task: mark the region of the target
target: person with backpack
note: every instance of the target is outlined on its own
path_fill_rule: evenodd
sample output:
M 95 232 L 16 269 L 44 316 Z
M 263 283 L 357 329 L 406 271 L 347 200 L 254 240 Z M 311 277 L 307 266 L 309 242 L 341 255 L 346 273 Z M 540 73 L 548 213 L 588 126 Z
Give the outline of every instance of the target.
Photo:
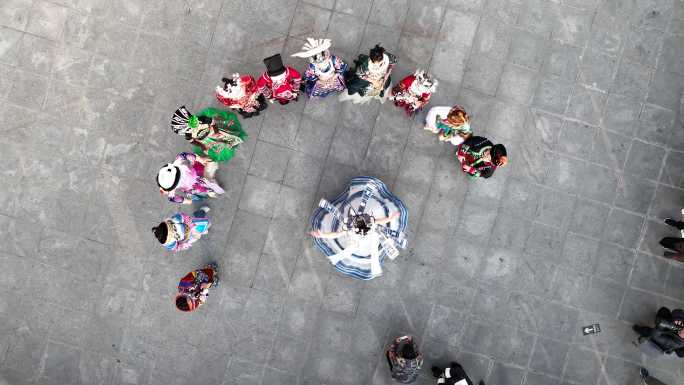
M 458 363 L 452 361 L 449 366 L 443 369 L 434 365 L 431 369 L 433 375 L 437 380 L 437 385 L 474 385 L 472 381 L 468 376 L 462 366 Z M 482 379 L 477 385 L 485 385 Z
M 423 358 L 413 337 L 409 335 L 403 335 L 395 338 L 387 350 L 386 355 L 391 373 L 393 379 L 400 383 L 411 383 L 416 381 L 423 362 Z
M 632 329 L 639 335 L 638 342 L 639 344 L 647 342 L 651 342 L 660 350 L 666 354 L 670 354 L 674 353 L 679 357 L 684 357 L 684 310 L 678 309 L 671 310 L 665 307 L 661 307 L 658 311 L 655 318 L 655 327 L 649 327 L 635 324 Z

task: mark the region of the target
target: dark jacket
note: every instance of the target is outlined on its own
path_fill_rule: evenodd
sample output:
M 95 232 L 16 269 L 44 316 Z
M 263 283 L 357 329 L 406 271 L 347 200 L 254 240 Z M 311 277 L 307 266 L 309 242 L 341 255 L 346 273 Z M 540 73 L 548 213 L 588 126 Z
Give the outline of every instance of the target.
M 460 163 L 463 171 L 473 177 L 479 177 L 488 178 L 492 176 L 497 167 L 494 163 L 483 159 L 484 152 L 491 149 L 493 147 L 493 143 L 486 138 L 478 136 L 471 136 L 458 146 L 457 155 L 457 159 Z
M 465 379 L 468 385 L 473 385 L 472 381 L 467 375 L 465 371 L 461 365 L 455 362 L 451 362 L 450 366 L 446 368 L 438 379 L 436 384 L 442 385 L 440 384 L 449 385 L 454 385 L 460 381 Z
M 679 336 L 678 332 L 683 328 L 674 324 L 675 321 L 684 321 L 684 311 L 681 309 L 676 309 L 672 311 L 663 307 L 657 312 L 655 327 L 651 336 L 650 340 L 664 352 L 668 354 L 675 352 L 680 357 L 684 357 L 684 339 Z

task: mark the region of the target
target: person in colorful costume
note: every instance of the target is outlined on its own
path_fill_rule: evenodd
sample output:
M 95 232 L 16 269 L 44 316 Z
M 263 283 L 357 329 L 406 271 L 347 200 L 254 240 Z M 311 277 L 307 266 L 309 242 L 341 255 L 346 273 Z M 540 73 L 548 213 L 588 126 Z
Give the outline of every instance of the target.
M 355 62 L 356 66 L 354 73 L 347 82 L 347 92 L 340 95 L 340 101 L 351 101 L 356 104 L 365 103 L 375 98 L 384 103 L 389 93 L 389 89 L 391 85 L 391 73 L 397 61 L 395 56 L 385 51 L 383 47 L 376 45 L 368 55 L 360 54 Z
M 419 371 L 423 363 L 423 358 L 412 336 L 407 335 L 395 338 L 386 352 L 386 356 L 392 374 L 392 378 L 401 383 L 414 383 L 419 375 Z
M 307 38 L 307 42 L 302 48 L 302 52 L 296 53 L 290 56 L 297 57 L 308 58 L 310 62 L 304 74 L 305 93 L 310 97 L 325 97 L 333 93 L 337 93 L 343 91 L 346 87 L 344 77 L 345 72 L 348 70 L 348 65 L 338 57 L 330 54 L 331 39 L 325 39 L 317 40 L 312 38 Z
M 276 54 L 263 60 L 268 70 L 263 73 L 257 82 L 257 90 L 267 98 L 270 102 L 277 101 L 282 105 L 288 104 L 292 100 L 298 100 L 300 90 L 301 78 L 300 73 L 293 68 L 284 66 L 280 54 Z
M 507 153 L 505 147 L 501 144 L 494 145 L 487 138 L 476 136 L 472 136 L 458 146 L 457 154 L 457 158 L 463 170 L 471 178 L 475 178 L 479 177 L 488 178 L 492 176 L 497 168 L 507 165 Z
M 459 363 L 455 362 L 451 362 L 449 366 L 444 369 L 439 368 L 441 367 L 433 366 L 431 369 L 433 375 L 437 380 L 437 384 L 450 385 L 473 385 L 472 380 L 468 376 L 463 368 Z M 484 385 L 484 381 L 480 380 L 479 385 Z
M 216 287 L 219 283 L 218 272 L 218 266 L 215 264 L 207 264 L 204 268 L 193 271 L 185 275 L 180 281 L 178 285 L 178 293 L 175 299 L 176 308 L 181 311 L 186 312 L 190 312 L 195 310 L 205 303 L 209 294 L 209 289 Z
M 324 254 L 332 265 L 341 273 L 357 279 L 369 280 L 382 275 L 382 264 L 387 258 L 394 260 L 399 254 L 399 249 L 405 249 L 407 244 L 405 232 L 408 221 L 408 212 L 403 202 L 389 191 L 384 183 L 376 178 L 363 176 L 352 179 L 348 189 L 331 201 L 323 199 L 319 202 L 319 207 L 312 216 L 311 223 L 312 230 L 310 234 L 314 239 L 314 243 Z
M 424 129 L 437 134 L 440 141 L 446 141 L 454 145 L 458 145 L 471 136 L 472 132 L 469 122 L 470 120 L 468 115 L 463 107 L 457 105 L 452 107 L 440 106 L 433 107 L 428 111 Z
M 168 197 L 169 201 L 184 204 L 188 204 L 224 193 L 224 191 L 213 178 L 215 172 L 217 168 L 216 163 L 210 159 L 199 156 L 192 153 L 184 152 L 177 155 L 175 161 L 164 166 L 159 171 L 157 177 L 157 183 L 160 188 L 160 193 Z
M 399 82 L 396 86 L 392 88 L 391 98 L 396 106 L 404 109 L 409 117 L 413 117 L 417 111 L 422 110 L 425 105 L 429 102 L 431 96 L 436 90 L 438 81 L 430 75 L 419 69 L 413 74 L 406 77 Z
M 182 105 L 174 114 L 171 124 L 173 131 L 177 134 L 182 135 L 194 145 L 193 150 L 197 155 L 206 156 L 217 162 L 227 162 L 233 157 L 237 146 L 243 142 L 247 135 L 242 129 L 236 114 L 212 108 L 207 108 L 201 111 L 197 115 L 193 115 Z
M 222 78 L 223 86 L 218 85 L 215 90 L 217 100 L 225 105 L 229 108 L 237 110 L 240 115 L 246 118 L 258 115 L 262 111 L 267 108 L 267 104 L 264 95 L 258 92 L 257 84 L 254 78 L 249 75 L 240 76 L 240 73 L 234 73 L 231 79 L 226 78 Z
M 192 216 L 179 212 L 168 218 L 157 226 L 153 227 L 152 230 L 155 237 L 167 250 L 174 252 L 188 249 L 204 235 L 208 233 L 208 230 L 211 225 L 210 221 L 206 215 L 209 211 L 209 207 L 203 207 L 194 212 Z

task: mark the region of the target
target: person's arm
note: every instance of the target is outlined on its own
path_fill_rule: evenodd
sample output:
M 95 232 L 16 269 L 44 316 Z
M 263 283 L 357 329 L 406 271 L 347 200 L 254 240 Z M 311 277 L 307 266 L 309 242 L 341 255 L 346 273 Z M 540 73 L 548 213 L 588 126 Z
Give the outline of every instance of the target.
M 291 67 L 288 67 L 290 82 L 291 82 L 294 89 L 298 92 L 299 88 L 300 85 L 302 80 L 301 75 L 298 71 Z
M 307 68 L 304 73 L 304 80 L 307 82 L 314 82 L 318 80 L 318 76 L 316 74 L 312 64 L 310 64 Z
M 494 167 L 486 167 L 479 170 L 479 176 L 484 177 L 482 178 L 487 178 L 491 177 L 494 173 L 495 169 Z
M 395 212 L 393 213 L 387 217 L 381 219 L 377 219 L 376 218 L 375 223 L 379 225 L 383 225 L 390 222 L 401 215 L 400 212 Z
M 341 237 L 346 232 L 342 231 L 334 232 L 328 232 L 312 231 L 308 234 L 316 238 L 327 239 L 333 239 Z
M 335 70 L 336 72 L 341 74 L 346 72 L 349 68 L 346 62 L 345 62 L 341 59 L 338 57 L 334 57 L 334 64 Z
M 189 161 L 191 162 L 196 161 L 197 157 L 194 153 L 188 152 L 181 152 L 183 153 L 179 153 L 176 158 L 176 161 Z
M 264 73 L 258 80 L 256 84 L 256 91 L 261 94 L 268 99 L 272 98 L 272 93 L 270 80 L 267 78 L 267 74 Z

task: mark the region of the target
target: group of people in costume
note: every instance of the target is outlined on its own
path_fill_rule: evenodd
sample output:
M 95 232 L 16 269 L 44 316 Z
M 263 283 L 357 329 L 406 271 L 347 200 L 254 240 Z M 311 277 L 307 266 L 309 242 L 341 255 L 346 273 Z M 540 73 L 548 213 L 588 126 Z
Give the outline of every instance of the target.
M 216 99 L 233 112 L 209 107 L 193 114 L 184 106 L 179 107 L 171 117 L 171 130 L 189 141 L 191 151 L 178 153 L 174 160 L 159 169 L 156 179 L 161 195 L 171 202 L 183 205 L 192 205 L 223 194 L 224 190 L 214 178 L 219 164 L 231 161 L 238 146 L 248 138 L 235 112 L 245 118 L 256 116 L 274 101 L 284 105 L 297 100 L 302 91 L 310 98 L 320 98 L 339 93 L 339 100 L 357 103 L 389 99 L 412 118 L 427 105 L 439 82 L 422 70 L 417 70 L 392 87 L 391 73 L 398 60 L 378 44 L 366 55 L 358 55 L 353 72 L 342 59 L 330 53 L 331 40 L 308 39 L 302 51 L 292 56 L 310 59 L 303 75 L 295 69 L 284 65 L 279 54 L 264 59 L 266 70 L 256 81 L 252 76 L 235 73 L 229 78 L 225 77 L 215 91 Z M 312 235 L 315 243 L 339 272 L 365 281 L 382 275 L 382 265 L 387 258 L 394 259 L 406 245 L 405 233 L 408 222 L 408 212 L 401 200 L 390 192 L 382 181 L 371 177 L 353 178 L 347 190 L 330 201 L 322 199 L 312 218 Z M 471 175 L 488 177 L 500 163 L 502 152 L 490 143 L 467 142 L 472 138 L 467 113 L 460 107 L 449 108 L 437 107 L 430 111 L 426 125 L 443 140 L 460 146 L 458 158 L 470 163 L 466 171 Z M 165 249 L 172 252 L 185 251 L 207 233 L 211 225 L 208 206 L 202 206 L 191 215 L 179 211 L 152 228 L 153 235 Z M 219 283 L 217 264 L 210 264 L 188 273 L 180 279 L 174 305 L 179 311 L 188 312 L 195 310 L 205 303 L 210 290 Z M 421 355 L 414 350 L 411 337 L 399 337 L 386 354 L 395 379 L 412 378 L 422 363 Z M 456 372 L 448 367 L 438 373 L 438 383 L 450 383 Z M 461 371 L 463 381 L 468 377 Z
M 330 53 L 331 40 L 309 38 L 300 51 L 291 56 L 308 59 L 309 63 L 302 73 L 283 63 L 281 55 L 277 54 L 264 59 L 266 71 L 256 79 L 250 75 L 236 73 L 223 78 L 215 90 L 217 100 L 232 111 L 206 108 L 193 115 L 185 106 L 178 107 L 171 118 L 171 130 L 189 141 L 191 151 L 178 153 L 173 161 L 160 168 L 156 178 L 160 194 L 171 202 L 181 205 L 197 204 L 209 198 L 217 197 L 225 192 L 215 178 L 219 165 L 231 161 L 238 147 L 248 138 L 236 114 L 248 118 L 258 115 L 272 103 L 284 105 L 297 101 L 301 92 L 310 98 L 322 98 L 336 94 L 342 102 L 367 103 L 375 99 L 383 103 L 389 99 L 411 119 L 427 106 L 438 85 L 438 81 L 425 71 L 418 69 L 393 86 L 391 76 L 398 59 L 378 44 L 367 54 L 359 54 L 353 69 L 341 58 Z M 352 278 L 370 280 L 383 275 L 383 264 L 388 260 L 394 260 L 407 245 L 408 210 L 402 201 L 390 191 L 382 181 L 373 177 L 361 176 L 352 179 L 342 193 L 330 200 L 322 199 L 312 216 L 310 234 L 316 247 L 322 252 L 337 271 Z M 470 118 L 463 106 L 432 106 L 425 115 L 424 129 L 436 134 L 439 140 L 456 146 L 455 159 L 469 178 L 488 178 L 508 163 L 507 148 L 484 137 L 473 135 Z M 202 206 L 191 215 L 179 211 L 152 228 L 153 235 L 165 249 L 172 252 L 186 250 L 208 232 L 212 222 L 208 217 L 209 207 Z M 179 311 L 188 312 L 196 310 L 206 302 L 209 290 L 219 284 L 218 264 L 212 263 L 188 273 L 180 279 L 174 305 Z M 684 313 L 679 308 L 673 311 L 663 308 L 658 313 L 655 327 L 634 326 L 641 340 L 655 341 L 667 352 L 684 355 Z M 424 359 L 413 336 L 401 336 L 394 339 L 385 353 L 392 376 L 398 383 L 409 383 L 416 381 Z M 460 385 L 474 385 L 462 366 L 451 361 L 448 366 L 431 368 L 437 384 Z M 662 244 L 677 253 L 673 258 L 680 259 L 684 243 L 679 239 L 668 239 Z M 683 230 L 684 222 L 670 220 L 669 224 Z
M 247 137 L 235 113 L 208 107 L 197 114 L 192 114 L 185 106 L 181 106 L 173 114 L 170 125 L 173 132 L 183 137 L 191 144 L 192 152 L 179 152 L 173 162 L 165 165 L 158 170 L 156 178 L 160 193 L 171 202 L 183 205 L 191 205 L 212 197 L 217 197 L 225 192 L 214 177 L 219 163 L 226 162 L 233 158 L 236 149 Z M 211 223 L 207 215 L 210 209 L 206 206 L 202 206 L 191 215 L 179 211 L 152 228 L 153 235 L 165 249 L 172 252 L 187 250 L 204 235 L 208 233 Z M 175 303 L 178 310 L 187 312 L 195 310 L 205 302 L 210 288 L 218 284 L 218 265 L 210 264 L 202 268 L 189 273 L 180 280 Z M 258 106 L 254 105 L 255 111 L 258 112 Z

